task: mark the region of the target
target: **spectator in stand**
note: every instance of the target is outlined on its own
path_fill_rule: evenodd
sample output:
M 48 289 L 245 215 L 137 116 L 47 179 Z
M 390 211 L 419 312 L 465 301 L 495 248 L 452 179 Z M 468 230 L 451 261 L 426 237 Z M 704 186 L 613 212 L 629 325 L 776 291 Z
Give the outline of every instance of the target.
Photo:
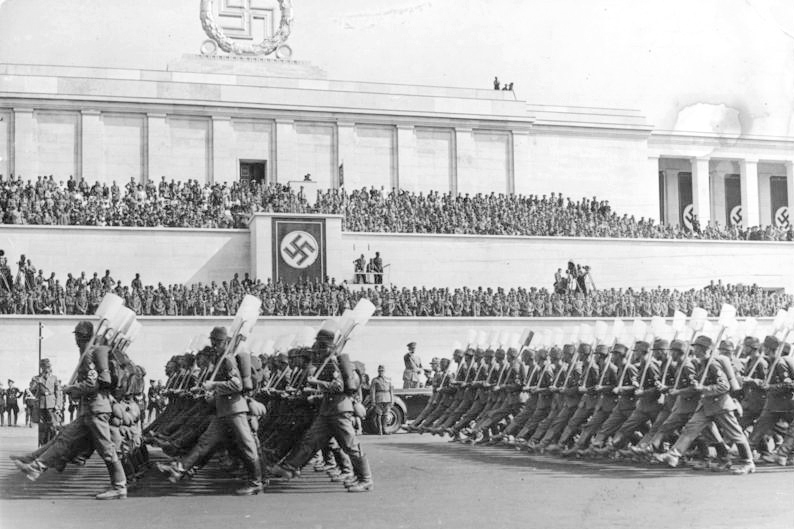
M 110 186 L 70 178 L 66 184 L 54 181 L 53 177 L 39 177 L 35 183 L 14 176 L 0 179 L 0 206 L 5 213 L 2 217 L 3 223 L 120 226 L 194 227 L 199 228 L 246 228 L 251 214 L 258 212 L 324 213 L 345 214 L 344 228 L 349 231 L 420 233 L 460 233 L 486 235 L 576 236 L 581 237 L 736 239 L 794 241 L 794 225 L 783 227 L 724 227 L 713 221 L 704 227 L 696 221 L 691 232 L 680 226 L 657 224 L 654 220 L 613 213 L 607 201 L 585 198 L 575 202 L 558 194 L 542 195 L 489 194 L 463 195 L 443 194 L 433 191 L 426 194 L 395 190 L 388 193 L 374 188 L 357 190 L 332 189 L 320 191 L 314 204 L 310 204 L 302 191 L 279 184 L 242 181 L 201 185 L 195 180 L 184 182 L 167 182 L 164 176 L 156 187 L 151 181 L 145 186 L 131 181 L 121 190 L 114 180 Z
M 551 317 L 597 317 L 672 316 L 677 309 L 689 315 L 693 307 L 703 307 L 713 316 L 718 313 L 723 302 L 735 305 L 739 316 L 773 316 L 780 310 L 794 305 L 794 296 L 785 292 L 767 291 L 755 285 L 727 285 L 717 280 L 704 288 L 680 291 L 658 287 L 654 289 L 596 289 L 587 266 L 571 264 L 575 277 L 564 288 L 561 268 L 555 275 L 555 286 L 551 292 L 544 288 L 468 288 L 387 287 L 376 283 L 363 290 L 350 291 L 345 281 L 338 285 L 334 279 L 323 281 L 303 281 L 293 284 L 247 279 L 205 283 L 144 285 L 138 273 L 130 285 L 104 280 L 87 280 L 84 272 L 77 277 L 68 272 L 64 286 L 52 273 L 47 281 L 35 279 L 29 289 L 18 275 L 10 292 L 0 287 L 0 312 L 4 314 L 92 314 L 106 293 L 113 292 L 124 300 L 126 305 L 139 315 L 168 316 L 227 316 L 235 313 L 245 295 L 253 295 L 262 299 L 262 314 L 276 316 L 338 316 L 365 297 L 374 304 L 376 316 L 443 317 Z M 36 278 L 47 276 L 35 267 L 32 272 Z

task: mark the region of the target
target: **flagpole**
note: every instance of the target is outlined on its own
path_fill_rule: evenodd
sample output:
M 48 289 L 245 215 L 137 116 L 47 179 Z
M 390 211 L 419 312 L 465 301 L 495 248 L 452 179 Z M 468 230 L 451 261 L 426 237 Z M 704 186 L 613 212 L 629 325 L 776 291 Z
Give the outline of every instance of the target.
M 38 361 L 39 371 L 40 371 L 42 352 L 42 340 L 43 342 L 42 331 L 43 325 L 40 321 L 38 324 Z

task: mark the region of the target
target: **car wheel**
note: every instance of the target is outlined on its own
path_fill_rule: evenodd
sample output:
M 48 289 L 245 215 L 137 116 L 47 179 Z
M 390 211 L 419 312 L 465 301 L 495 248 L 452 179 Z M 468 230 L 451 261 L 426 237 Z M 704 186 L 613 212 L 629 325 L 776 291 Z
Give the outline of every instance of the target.
M 392 406 L 390 411 L 386 416 L 386 424 L 384 430 L 384 434 L 393 434 L 398 432 L 401 428 L 405 420 L 405 416 L 402 409 L 397 406 Z

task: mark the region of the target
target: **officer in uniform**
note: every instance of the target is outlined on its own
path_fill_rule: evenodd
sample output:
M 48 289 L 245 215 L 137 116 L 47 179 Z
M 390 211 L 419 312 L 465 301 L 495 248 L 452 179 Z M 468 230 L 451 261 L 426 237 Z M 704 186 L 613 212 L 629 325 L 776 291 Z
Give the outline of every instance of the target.
M 404 356 L 404 361 L 405 369 L 403 375 L 403 389 L 419 387 L 420 381 L 420 376 L 423 371 L 421 359 L 415 354 L 416 342 L 411 342 L 407 344 L 408 351 Z
M 235 447 L 242 458 L 248 477 L 248 483 L 235 492 L 239 495 L 252 495 L 261 492 L 263 488 L 258 450 L 247 416 L 249 409 L 247 401 L 243 396 L 243 379 L 234 358 L 229 356 L 222 357 L 230 338 L 225 327 L 215 327 L 210 334 L 211 347 L 215 356 L 214 364 L 221 363 L 214 379 L 203 382 L 202 387 L 207 397 L 213 396 L 216 410 L 215 415 L 188 454 L 180 461 L 173 462 L 169 465 L 157 465 L 160 470 L 171 475 L 172 481 L 178 480 L 189 469 L 224 445 L 227 435 L 231 434 L 235 441 Z
M 53 375 L 50 360 L 44 357 L 40 363 L 41 374 L 32 380 L 30 389 L 36 399 L 39 417 L 38 428 L 38 446 L 42 446 L 55 437 L 57 430 L 60 426 L 60 422 L 55 411 L 56 405 L 56 395 L 60 390 L 60 384 L 57 378 Z
M 273 475 L 289 479 L 295 477 L 299 469 L 305 465 L 319 449 L 327 445 L 331 438 L 335 439 L 343 451 L 349 456 L 355 475 L 354 480 L 344 482 L 348 492 L 363 492 L 372 490 L 373 482 L 368 461 L 355 437 L 354 405 L 352 396 L 358 389 L 360 382 L 347 355 L 341 355 L 337 358 L 334 349 L 335 333 L 321 328 L 317 335 L 315 347 L 320 358 L 331 357 L 325 368 L 308 379 L 308 383 L 319 388 L 323 392 L 319 412 L 299 443 L 288 455 L 283 464 L 272 465 L 269 470 Z
M 79 409 L 77 418 L 60 432 L 46 450 L 30 463 L 15 459 L 15 464 L 31 481 L 35 481 L 48 467 L 62 465 L 64 461 L 72 460 L 78 447 L 81 453 L 86 445 L 92 446 L 104 460 L 110 477 L 111 485 L 107 490 L 97 495 L 97 499 L 101 500 L 126 498 L 127 494 L 125 473 L 117 454 L 115 445 L 111 437 L 109 422 L 112 414 L 112 406 L 110 388 L 112 383 L 109 365 L 110 348 L 104 344 L 104 337 L 97 337 L 96 344 L 89 349 L 88 344 L 93 334 L 93 324 L 83 320 L 74 328 L 75 339 L 81 355 L 75 383 L 64 387 L 62 391 L 79 402 Z
M 375 418 L 377 422 L 379 435 L 383 435 L 386 429 L 388 416 L 394 403 L 394 388 L 390 378 L 384 377 L 385 369 L 384 365 L 378 365 L 378 376 L 372 379 L 370 386 L 370 395 L 374 408 Z

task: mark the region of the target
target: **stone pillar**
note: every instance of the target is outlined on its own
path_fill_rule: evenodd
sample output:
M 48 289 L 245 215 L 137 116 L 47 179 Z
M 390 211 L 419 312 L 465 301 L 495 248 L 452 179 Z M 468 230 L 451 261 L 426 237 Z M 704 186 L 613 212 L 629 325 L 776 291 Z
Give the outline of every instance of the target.
M 285 119 L 276 119 L 276 158 L 274 176 L 274 181 L 285 183 L 291 180 L 296 180 L 303 176 L 298 170 L 297 149 L 297 134 L 295 128 L 294 121 Z
M 14 166 L 13 171 L 15 176 L 20 175 L 25 179 L 30 179 L 35 180 L 38 172 L 37 151 L 35 140 L 36 127 L 33 114 L 33 109 L 21 108 L 14 108 L 14 136 L 13 140 L 14 158 Z
M 665 222 L 665 212 L 661 211 L 663 206 L 661 196 L 665 196 L 665 189 L 660 189 L 659 176 L 660 169 L 659 160 L 659 156 L 648 156 L 648 168 L 647 173 L 649 189 L 655 189 L 656 193 L 647 195 L 651 201 L 648 205 L 648 216 L 655 219 L 660 222 Z M 663 181 L 661 184 L 663 186 L 667 183 Z
M 465 192 L 465 187 L 462 191 L 462 183 L 469 182 L 478 177 L 476 173 L 474 154 L 475 150 L 474 134 L 472 128 L 463 128 L 455 127 L 455 133 L 456 163 L 455 186 L 454 191 L 457 193 Z
M 701 227 L 707 226 L 712 219 L 711 210 L 710 183 L 709 162 L 710 158 L 697 158 L 692 161 L 692 175 L 693 201 L 694 213 L 698 217 Z
M 529 131 L 512 131 L 513 147 L 513 165 L 512 192 L 520 194 L 529 194 L 531 189 L 531 184 L 530 143 L 530 138 Z
M 758 161 L 745 159 L 740 162 L 741 177 L 742 222 L 745 227 L 758 226 L 760 222 L 759 189 L 758 180 Z
M 355 162 L 353 161 L 356 138 L 355 128 L 355 124 L 351 122 L 337 122 L 337 140 L 337 185 L 340 187 L 344 186 L 349 189 L 354 188 L 359 180 L 356 174 Z M 344 176 L 344 181 L 339 182 L 339 165 L 343 166 Z
M 166 180 L 170 180 L 169 170 L 170 146 L 170 140 L 166 118 L 166 114 L 149 113 L 147 116 L 147 131 L 146 170 L 145 180 L 150 180 L 156 183 L 160 181 L 160 176 L 166 176 Z
M 231 118 L 227 116 L 212 116 L 212 132 L 211 153 L 212 167 L 210 182 L 234 182 L 239 180 L 239 167 L 233 150 L 234 142 L 234 132 L 231 122 Z
M 111 180 L 105 172 L 104 161 L 104 144 L 100 110 L 81 110 L 81 134 L 82 132 L 80 156 L 82 163 L 82 176 L 87 182 L 92 183 L 96 181 L 107 183 Z
M 410 125 L 401 124 L 397 126 L 396 169 L 392 174 L 391 188 L 399 188 L 401 182 L 415 182 L 416 178 L 416 158 L 417 140 L 414 126 Z

